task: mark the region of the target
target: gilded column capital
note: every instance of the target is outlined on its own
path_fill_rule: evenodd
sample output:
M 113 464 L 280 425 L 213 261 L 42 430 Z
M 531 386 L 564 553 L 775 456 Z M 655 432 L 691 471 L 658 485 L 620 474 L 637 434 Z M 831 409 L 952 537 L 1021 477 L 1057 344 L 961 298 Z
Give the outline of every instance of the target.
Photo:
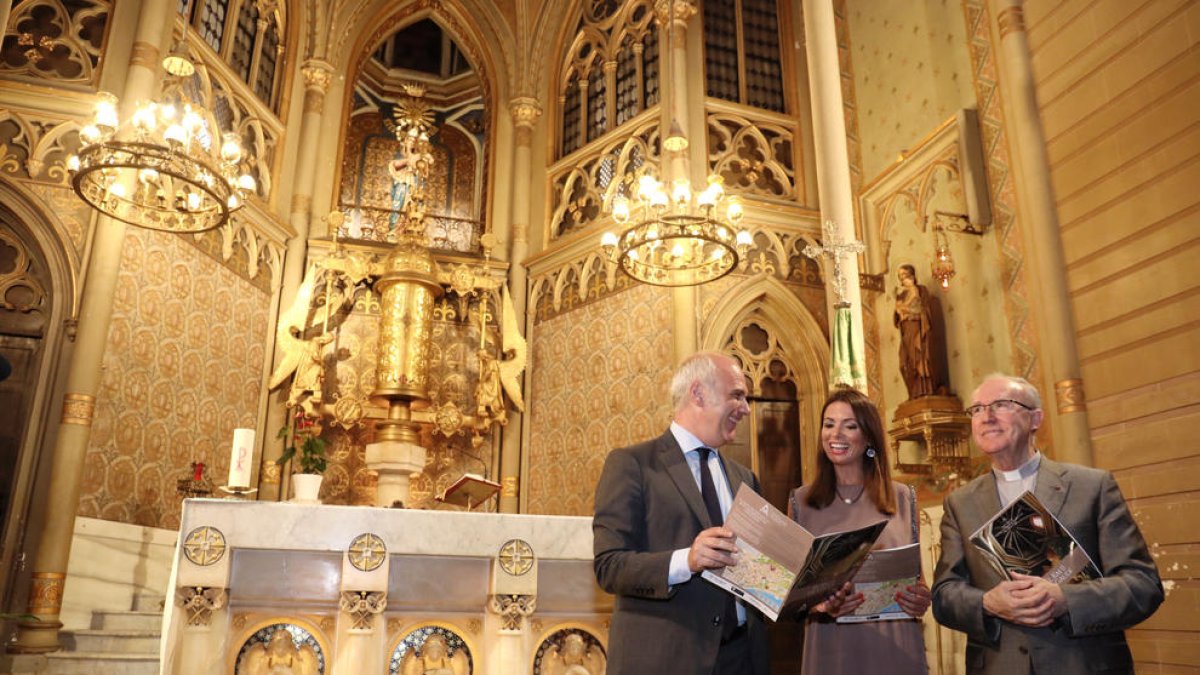
M 302 65 L 301 70 L 305 83 L 306 89 L 314 90 L 318 92 L 322 95 L 326 93 L 331 82 L 334 69 L 332 65 L 325 61 L 317 59 L 309 59 Z
M 1081 378 L 1072 378 L 1059 381 L 1055 383 L 1056 404 L 1059 414 L 1064 414 L 1082 412 L 1086 411 L 1086 399 Z
M 74 424 L 84 426 L 91 426 L 93 422 L 96 398 L 92 395 L 75 393 L 66 393 L 64 397 L 61 424 Z
M 536 595 L 492 595 L 489 600 L 489 610 L 501 617 L 503 624 L 503 630 L 514 631 L 519 631 L 523 620 L 533 614 L 536 608 Z
M 1001 40 L 1011 33 L 1026 31 L 1023 9 L 1022 5 L 1013 5 L 999 12 L 997 16 L 997 22 Z
M 510 113 L 516 126 L 520 128 L 532 128 L 536 121 L 541 115 L 543 111 L 538 100 L 532 97 L 516 97 L 510 103 Z
M 657 0 L 655 3 L 654 11 L 661 25 L 664 25 L 671 17 L 672 11 L 674 15 L 674 22 L 681 27 L 685 27 L 689 19 L 698 13 L 698 9 L 692 0 Z

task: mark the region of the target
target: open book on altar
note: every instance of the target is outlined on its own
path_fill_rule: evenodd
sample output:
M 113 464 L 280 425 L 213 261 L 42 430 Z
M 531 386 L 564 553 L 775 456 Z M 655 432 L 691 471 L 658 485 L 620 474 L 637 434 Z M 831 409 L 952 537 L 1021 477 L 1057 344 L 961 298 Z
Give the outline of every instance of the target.
M 1042 577 L 1057 584 L 1069 583 L 1100 578 L 1102 574 L 1083 548 L 1069 531 L 1045 508 L 1032 492 L 1026 491 L 972 534 L 970 540 L 1000 574 L 1010 580 L 1012 572 Z
M 754 607 L 774 621 L 781 614 L 792 615 L 824 600 L 855 574 L 886 524 L 885 520 L 859 529 L 815 536 L 769 503 L 746 485 L 741 485 L 723 525 L 734 532 L 740 553 L 738 564 L 718 570 L 705 570 L 701 576 Z
M 864 602 L 851 614 L 837 617 L 837 623 L 857 623 L 875 621 L 900 620 L 913 618 L 902 609 L 895 598 L 896 593 L 908 586 L 916 583 L 921 573 L 920 544 L 914 543 L 900 547 L 872 550 L 866 558 L 852 579 L 855 591 L 864 595 Z

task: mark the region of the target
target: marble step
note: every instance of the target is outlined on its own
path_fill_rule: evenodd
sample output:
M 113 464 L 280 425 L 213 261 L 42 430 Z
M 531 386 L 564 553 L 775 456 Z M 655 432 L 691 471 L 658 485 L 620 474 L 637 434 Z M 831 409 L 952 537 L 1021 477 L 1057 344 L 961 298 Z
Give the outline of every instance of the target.
M 160 631 L 163 617 L 161 611 L 120 611 L 94 610 L 91 628 L 109 630 L 146 631 Z
M 158 594 L 147 594 L 139 593 L 134 596 L 132 609 L 135 611 L 158 612 L 162 612 L 164 608 L 165 596 Z
M 110 653 L 116 655 L 157 655 L 159 650 L 160 634 L 158 630 L 147 631 L 135 630 L 92 630 L 65 631 L 61 633 L 64 650 L 68 652 L 81 653 Z
M 160 669 L 158 655 L 119 655 L 100 653 L 76 652 L 55 652 L 47 655 L 47 675 L 157 675 Z

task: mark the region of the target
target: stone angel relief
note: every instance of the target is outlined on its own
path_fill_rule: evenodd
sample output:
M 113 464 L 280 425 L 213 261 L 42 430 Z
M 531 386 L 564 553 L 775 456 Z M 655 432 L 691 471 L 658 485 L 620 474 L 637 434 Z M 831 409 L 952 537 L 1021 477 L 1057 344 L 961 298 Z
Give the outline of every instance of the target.
M 278 628 L 271 635 L 267 642 L 254 644 L 243 654 L 238 664 L 237 671 L 238 675 L 320 675 L 318 656 L 312 646 L 307 644 L 296 647 L 289 632 Z
M 540 675 L 604 675 L 606 668 L 606 659 L 600 649 L 588 645 L 583 636 L 578 633 L 568 633 L 563 639 L 560 645 L 552 645 L 544 652 Z
M 408 650 L 401 659 L 400 675 L 469 675 L 470 670 L 467 656 L 461 649 L 450 655 L 446 638 L 438 633 L 432 633 L 426 638 L 419 650 Z
M 521 376 L 525 368 L 527 359 L 527 345 L 519 330 L 517 319 L 508 288 L 504 286 L 502 290 L 502 306 L 501 319 L 503 360 L 499 360 L 484 348 L 478 351 L 480 361 L 479 380 L 476 392 L 478 418 L 504 424 L 508 421 L 502 393 L 506 395 L 518 412 L 525 412 L 521 384 Z

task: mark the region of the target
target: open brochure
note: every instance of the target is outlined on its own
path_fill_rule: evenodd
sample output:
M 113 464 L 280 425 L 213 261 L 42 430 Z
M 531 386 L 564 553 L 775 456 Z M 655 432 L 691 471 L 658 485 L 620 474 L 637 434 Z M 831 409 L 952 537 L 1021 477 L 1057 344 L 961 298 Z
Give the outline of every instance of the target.
M 864 594 L 865 601 L 854 613 L 838 617 L 837 623 L 859 623 L 863 622 L 908 619 L 913 618 L 903 610 L 895 598 L 896 593 L 908 586 L 916 583 L 920 575 L 920 544 L 914 543 L 902 547 L 874 550 L 870 552 L 853 578 L 855 591 Z
M 1070 583 L 1102 577 L 1099 569 L 1073 536 L 1041 503 L 1032 492 L 1026 491 L 972 534 L 970 540 L 1001 575 L 1010 580 L 1012 572 L 1042 577 L 1057 584 Z
M 744 484 L 739 490 L 726 519 L 725 526 L 736 534 L 736 544 L 741 552 L 738 564 L 718 570 L 705 570 L 702 576 L 758 609 L 773 621 L 782 613 L 792 615 L 824 600 L 854 575 L 887 522 L 883 521 L 855 530 L 814 536 Z

